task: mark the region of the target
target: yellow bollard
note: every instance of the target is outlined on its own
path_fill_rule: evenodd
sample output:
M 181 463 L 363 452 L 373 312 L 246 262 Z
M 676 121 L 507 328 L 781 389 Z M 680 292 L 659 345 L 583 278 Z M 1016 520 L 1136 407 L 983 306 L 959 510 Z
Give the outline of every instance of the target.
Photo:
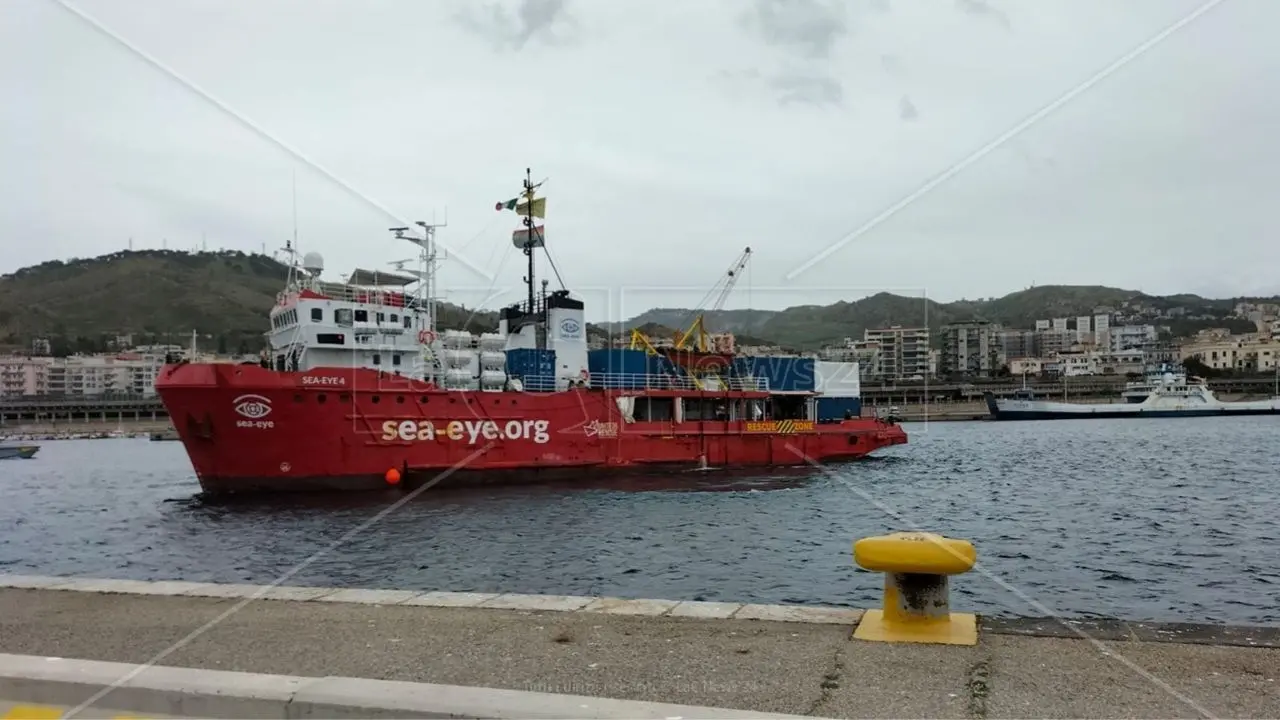
M 855 638 L 869 641 L 975 645 L 977 641 L 976 615 L 949 612 L 948 576 L 969 572 L 976 560 L 976 551 L 970 542 L 928 533 L 912 532 L 865 538 L 855 542 L 853 549 L 855 562 L 864 569 L 886 573 L 882 610 L 867 610 L 854 634 Z

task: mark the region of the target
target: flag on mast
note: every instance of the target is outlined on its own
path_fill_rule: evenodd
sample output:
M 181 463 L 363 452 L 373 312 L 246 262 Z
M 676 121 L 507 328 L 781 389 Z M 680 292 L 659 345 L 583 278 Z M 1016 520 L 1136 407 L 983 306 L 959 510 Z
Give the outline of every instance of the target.
M 532 228 L 521 228 L 513 231 L 512 238 L 513 245 L 517 248 L 524 249 L 527 247 L 545 247 L 545 226 L 537 226 Z
M 495 211 L 514 210 L 518 215 L 527 216 L 531 215 L 538 218 L 545 218 L 546 206 L 546 197 L 534 199 L 531 203 L 527 200 L 522 198 L 516 198 L 506 201 L 501 201 L 495 204 Z

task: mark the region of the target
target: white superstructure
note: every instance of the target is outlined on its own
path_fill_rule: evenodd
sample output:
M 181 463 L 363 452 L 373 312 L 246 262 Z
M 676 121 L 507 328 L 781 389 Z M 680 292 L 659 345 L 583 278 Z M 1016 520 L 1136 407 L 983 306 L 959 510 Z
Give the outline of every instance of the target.
M 988 395 L 988 406 L 997 419 L 1054 419 L 1073 418 L 1207 416 L 1241 414 L 1280 414 L 1280 397 L 1255 401 L 1225 402 L 1218 399 L 1203 380 L 1194 378 L 1189 379 L 1184 373 L 1167 371 L 1140 387 L 1131 388 L 1132 393 L 1146 392 L 1146 398 L 1140 402 L 1106 403 L 1077 403 L 1034 400 L 1028 390 L 1019 391 L 1012 399 L 998 399 Z

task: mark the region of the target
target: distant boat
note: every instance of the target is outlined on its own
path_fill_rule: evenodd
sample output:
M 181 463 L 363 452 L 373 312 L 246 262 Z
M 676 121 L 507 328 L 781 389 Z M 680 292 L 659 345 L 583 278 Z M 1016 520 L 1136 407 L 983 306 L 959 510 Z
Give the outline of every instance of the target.
M 0 445 L 0 459 L 10 459 L 14 458 L 23 459 L 31 459 L 40 449 L 40 445 Z
M 1077 403 L 1036 400 L 1029 389 L 1019 390 L 1012 399 L 998 399 L 990 391 L 984 395 L 992 418 L 998 420 L 1018 420 L 1192 417 L 1280 414 L 1280 397 L 1255 401 L 1225 402 L 1217 398 L 1202 379 L 1188 378 L 1185 374 L 1165 371 L 1143 383 L 1132 383 L 1121 403 Z

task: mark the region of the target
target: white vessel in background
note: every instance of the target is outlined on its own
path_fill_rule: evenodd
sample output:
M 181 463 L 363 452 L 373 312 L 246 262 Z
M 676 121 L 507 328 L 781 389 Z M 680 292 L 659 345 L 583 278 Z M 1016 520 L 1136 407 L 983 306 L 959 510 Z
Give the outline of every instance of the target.
M 989 411 L 995 420 L 1015 420 L 1184 417 L 1280 414 L 1280 394 L 1267 400 L 1227 402 L 1218 399 L 1203 380 L 1166 369 L 1162 372 L 1149 375 L 1147 381 L 1126 386 L 1123 403 L 1078 403 L 1036 400 L 1028 389 L 1019 390 L 1012 398 L 997 398 L 989 391 L 985 396 Z

